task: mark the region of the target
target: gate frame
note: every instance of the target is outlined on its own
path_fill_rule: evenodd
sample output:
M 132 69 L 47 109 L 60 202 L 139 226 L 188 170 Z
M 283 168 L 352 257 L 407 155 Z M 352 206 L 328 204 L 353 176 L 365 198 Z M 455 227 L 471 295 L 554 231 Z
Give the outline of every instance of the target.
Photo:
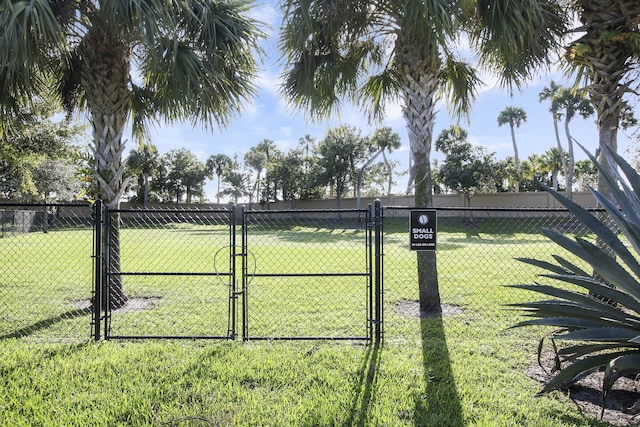
M 94 321 L 104 325 L 104 339 L 207 339 L 231 340 L 237 337 L 236 324 L 230 320 L 232 316 L 232 308 L 235 304 L 236 282 L 235 251 L 236 225 L 235 204 L 227 209 L 222 208 L 213 209 L 112 209 L 105 205 L 101 210 L 103 217 L 102 224 L 103 230 L 97 221 L 94 235 L 96 240 L 96 254 L 100 253 L 100 263 L 96 263 L 95 282 L 96 282 L 94 294 L 102 296 L 100 300 L 101 305 L 100 310 L 94 310 Z M 174 213 L 191 213 L 226 213 L 228 217 L 229 241 L 229 271 L 224 273 L 212 272 L 137 272 L 111 271 L 109 252 L 111 219 L 112 214 L 131 213 L 139 214 L 148 213 L 157 213 L 161 214 Z M 109 305 L 109 295 L 110 291 L 109 280 L 110 275 L 153 276 L 228 276 L 228 296 L 227 335 L 112 335 L 111 330 L 111 309 Z M 99 338 L 100 324 L 94 328 L 94 337 Z M 96 213 L 96 218 L 100 217 Z
M 93 298 L 94 310 L 92 318 L 92 336 L 95 341 L 114 339 L 222 339 L 235 340 L 239 338 L 238 329 L 239 319 L 242 323 L 242 341 L 266 339 L 275 340 L 362 340 L 379 343 L 383 337 L 383 287 L 383 214 L 380 200 L 376 200 L 374 208 L 370 203 L 367 209 L 297 210 L 263 211 L 251 210 L 247 211 L 241 205 L 241 244 L 239 254 L 237 248 L 237 217 L 235 204 L 229 209 L 111 209 L 100 200 L 94 202 L 94 251 Z M 366 273 L 336 273 L 335 276 L 351 276 L 355 275 L 367 277 L 367 295 L 366 336 L 348 337 L 315 336 L 311 337 L 250 337 L 248 327 L 248 251 L 246 214 L 260 212 L 270 213 L 287 212 L 302 213 L 311 211 L 326 212 L 353 212 L 366 213 L 365 228 L 366 249 L 367 253 Z M 212 275 L 217 273 L 138 272 L 110 271 L 109 254 L 111 218 L 111 213 L 182 213 L 191 211 L 201 213 L 229 213 L 229 255 L 230 261 L 229 272 L 222 275 L 229 275 L 228 320 L 227 336 L 191 336 L 157 335 L 123 336 L 111 334 L 111 310 L 109 306 L 109 275 Z M 241 270 L 239 275 L 236 266 L 236 258 L 241 256 Z M 240 296 L 242 300 L 240 317 L 238 303 Z M 241 286 L 238 290 L 238 275 L 241 279 Z
M 383 334 L 382 326 L 383 322 L 382 294 L 383 290 L 382 259 L 382 212 L 380 200 L 375 200 L 375 210 L 370 203 L 367 209 L 306 209 L 274 210 L 247 210 L 242 205 L 242 244 L 241 248 L 242 264 L 241 274 L 242 278 L 242 337 L 242 341 L 257 340 L 360 340 L 380 342 Z M 248 227 L 247 216 L 277 214 L 289 212 L 300 214 L 309 213 L 339 213 L 344 212 L 365 214 L 366 219 L 364 224 L 365 228 L 366 272 L 359 273 L 335 273 L 330 276 L 343 277 L 363 276 L 367 277 L 366 294 L 367 292 L 366 336 L 250 336 L 248 326 L 249 300 L 248 292 L 249 277 L 311 277 L 315 276 L 328 277 L 324 273 L 301 273 L 279 274 L 275 273 L 263 274 L 248 274 Z

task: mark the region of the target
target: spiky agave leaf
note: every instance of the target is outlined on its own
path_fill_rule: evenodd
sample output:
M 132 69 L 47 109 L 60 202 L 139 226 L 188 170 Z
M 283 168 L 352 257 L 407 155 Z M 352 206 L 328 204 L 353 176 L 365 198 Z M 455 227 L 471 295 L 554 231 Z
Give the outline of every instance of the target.
M 603 382 L 603 391 L 602 410 L 603 412 L 606 405 L 606 401 L 615 382 L 622 376 L 628 373 L 633 373 L 637 372 L 640 366 L 640 354 L 636 353 L 631 354 L 627 354 L 619 356 L 614 359 L 610 360 L 606 367 Z
M 592 373 L 602 369 L 608 365 L 610 361 L 620 356 L 635 354 L 629 351 L 622 351 L 620 352 L 591 355 L 576 361 L 559 371 L 543 388 L 538 394 L 543 394 L 558 389 L 567 387 Z
M 538 357 L 540 361 L 544 341 L 548 339 L 553 343 L 557 368 L 565 364 L 545 386 L 540 393 L 568 386 L 594 371 L 604 370 L 603 395 L 603 407 L 613 384 L 623 374 L 640 371 L 640 264 L 637 257 L 640 249 L 640 177 L 623 158 L 605 146 L 603 151 L 614 172 L 610 174 L 605 173 L 607 169 L 587 152 L 612 189 L 612 201 L 592 189 L 593 194 L 617 228 L 611 229 L 600 216 L 595 215 L 552 189 L 546 189 L 598 238 L 597 244 L 580 237 L 570 237 L 553 229 L 543 229 L 543 233 L 554 242 L 590 266 L 594 272 L 593 276 L 585 272 L 583 268 L 561 256 L 554 256 L 555 263 L 526 258 L 518 260 L 548 271 L 540 276 L 572 287 L 538 284 L 519 284 L 510 287 L 535 292 L 548 298 L 540 301 L 511 304 L 529 318 L 512 326 L 551 326 L 558 328 L 541 339 L 538 349 Z M 556 342 L 568 342 L 568 346 L 556 348 Z M 593 298 L 595 294 L 605 299 Z

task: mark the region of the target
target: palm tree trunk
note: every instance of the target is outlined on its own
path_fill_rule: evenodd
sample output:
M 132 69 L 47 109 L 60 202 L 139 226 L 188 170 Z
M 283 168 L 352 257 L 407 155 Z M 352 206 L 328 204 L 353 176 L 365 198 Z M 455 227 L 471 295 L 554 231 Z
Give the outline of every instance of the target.
M 145 208 L 146 209 L 148 201 L 149 195 L 149 176 L 145 175 L 144 178 L 144 185 L 143 204 L 143 208 Z
M 393 169 L 385 153 L 385 150 L 383 150 L 382 153 L 385 166 L 389 175 L 387 189 L 387 196 L 390 196 L 391 194 L 393 182 Z
M 554 125 L 554 129 L 558 150 L 561 157 L 561 161 L 563 172 L 565 176 L 565 185 L 568 190 L 572 184 L 569 178 L 569 171 L 567 163 L 564 154 L 564 150 L 562 146 L 559 134 L 558 124 L 558 120 L 554 113 L 553 121 Z M 567 191 L 567 196 L 571 199 L 571 194 Z
M 220 187 L 221 175 L 217 175 L 217 188 L 216 199 L 216 203 L 219 204 L 220 202 Z
M 515 135 L 514 124 L 510 122 L 510 129 L 512 142 L 514 150 L 514 159 L 515 165 L 516 179 L 514 183 L 514 188 L 515 192 L 519 192 L 520 176 L 520 163 L 518 150 Z
M 375 153 L 362 167 L 359 172 L 357 182 L 357 209 L 361 209 L 361 192 L 362 178 L 365 170 L 378 156 L 378 155 L 384 151 L 384 147 Z
M 430 158 L 433 135 L 433 128 L 435 121 L 435 103 L 436 93 L 439 82 L 437 73 L 425 73 L 418 74 L 414 77 L 408 75 L 406 83 L 402 89 L 405 103 L 403 112 L 407 125 L 408 133 L 414 166 L 415 205 L 419 207 L 433 207 L 433 199 L 432 195 L 433 187 Z M 441 314 L 441 303 L 439 291 L 436 256 L 436 251 L 417 251 L 417 266 L 420 310 L 425 313 Z
M 571 119 L 568 115 L 565 118 L 565 125 L 564 123 L 566 137 L 567 137 L 568 148 L 569 164 L 566 170 L 566 195 L 569 200 L 572 200 L 572 186 L 574 169 L 575 165 L 573 145 L 573 140 L 570 133 L 569 127 L 569 123 Z
M 616 118 L 610 117 L 604 120 L 605 123 L 599 123 L 599 136 L 600 146 L 606 145 L 616 151 L 617 151 L 617 126 L 618 124 Z M 610 200 L 613 199 L 611 190 L 609 188 L 605 180 L 601 177 L 602 173 L 600 171 L 598 179 L 598 191 Z M 612 168 L 604 156 L 604 151 L 599 150 L 598 160 L 604 168 L 608 174 L 612 174 L 614 177 Z M 610 122 L 610 126 L 606 124 Z
M 128 85 L 130 52 L 128 46 L 121 42 L 119 37 L 111 37 L 96 26 L 87 35 L 79 50 L 84 60 L 81 75 L 82 83 L 85 89 L 87 101 L 93 133 L 93 151 L 95 162 L 94 175 L 98 183 L 100 197 L 108 208 L 117 209 L 127 183 L 123 178 L 124 167 L 123 156 L 125 145 L 122 137 L 130 109 L 130 96 Z M 111 219 L 112 227 L 109 231 L 110 246 L 108 255 L 112 271 L 120 271 L 120 219 L 118 214 Z M 124 306 L 128 300 L 123 288 L 122 276 L 109 274 L 109 307 L 114 309 Z

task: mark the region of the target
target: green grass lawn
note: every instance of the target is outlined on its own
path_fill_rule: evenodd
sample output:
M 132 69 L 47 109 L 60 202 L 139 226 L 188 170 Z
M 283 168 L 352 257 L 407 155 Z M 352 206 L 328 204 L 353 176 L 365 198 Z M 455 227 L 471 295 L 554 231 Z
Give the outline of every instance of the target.
M 568 397 L 558 392 L 535 398 L 541 385 L 525 375 L 525 369 L 535 363 L 535 350 L 542 330 L 507 330 L 518 318 L 503 305 L 532 297 L 503 285 L 535 280 L 535 269 L 512 260 L 528 256 L 547 259 L 557 250 L 538 233 L 503 225 L 498 232 L 487 223 L 470 231 L 454 222 L 440 230 L 438 256 L 442 301 L 461 310 L 456 315 L 426 319 L 408 316 L 396 309 L 401 303 L 416 300 L 415 255 L 408 250 L 408 236 L 402 227 L 385 226 L 385 340 L 380 347 L 357 341 L 218 341 L 162 340 L 89 342 L 91 314 L 78 303 L 91 298 L 91 230 L 63 230 L 0 238 L 0 254 L 13 268 L 0 281 L 0 426 L 105 425 L 193 426 L 230 425 L 265 426 L 592 426 L 607 425 L 581 416 Z M 330 273 L 346 269 L 353 273 L 368 269 L 363 230 L 309 226 L 258 228 L 250 235 L 248 325 L 251 336 L 346 336 L 366 334 L 367 292 L 362 278 L 306 277 L 270 278 L 259 274 L 278 272 Z M 129 296 L 146 300 L 150 304 L 138 310 L 113 312 L 111 327 L 113 335 L 215 335 L 228 333 L 229 288 L 225 274 L 206 276 L 125 276 L 125 289 Z M 228 234 L 224 227 L 178 225 L 160 229 L 122 228 L 123 271 L 219 272 L 229 271 Z M 75 343 L 53 342 L 55 338 L 76 337 Z
M 524 375 L 524 370 L 531 362 L 532 345 L 499 337 L 475 340 L 447 338 L 437 321 L 423 321 L 423 336 L 389 340 L 380 348 L 351 343 L 313 342 L 182 342 L 168 341 L 122 342 L 114 341 L 76 345 L 31 344 L 14 340 L 4 340 L 0 346 L 0 424 L 8 426 L 113 425 L 232 425 L 291 426 L 373 425 L 404 426 L 590 426 L 605 425 L 582 417 L 567 397 L 559 393 L 541 397 L 533 397 L 541 386 Z

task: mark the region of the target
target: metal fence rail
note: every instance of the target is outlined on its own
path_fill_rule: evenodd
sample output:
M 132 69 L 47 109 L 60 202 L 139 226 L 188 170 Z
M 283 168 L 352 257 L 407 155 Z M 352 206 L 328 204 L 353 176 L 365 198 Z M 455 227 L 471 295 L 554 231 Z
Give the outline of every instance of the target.
M 374 272 L 372 266 L 374 253 L 372 242 L 373 217 L 372 210 L 243 211 L 243 255 L 243 339 L 373 339 L 375 317 Z
M 104 228 L 104 247 L 93 240 L 99 230 L 90 204 L 24 205 L 0 203 L 0 339 L 15 337 L 39 340 L 77 341 L 107 337 L 290 339 L 370 339 L 383 331 L 387 340 L 419 334 L 421 313 L 419 308 L 416 253 L 409 250 L 409 213 L 413 207 L 386 206 L 376 215 L 374 210 L 270 211 L 248 211 L 238 216 L 235 209 L 207 210 L 185 209 L 108 211 L 104 218 L 105 225 L 119 224 L 119 237 L 115 241 Z M 530 300 L 532 296 L 504 285 L 533 282 L 540 271 L 515 259 L 527 257 L 551 261 L 554 253 L 571 258 L 541 234 L 541 228 L 550 227 L 567 233 L 587 235 L 585 230 L 563 209 L 484 209 L 438 208 L 437 276 L 443 311 L 442 322 L 448 334 L 467 335 L 470 329 L 508 335 L 507 328 L 520 319 L 505 305 Z M 94 284 L 109 283 L 121 279 L 127 300 L 121 307 L 108 309 L 108 295 L 94 296 Z M 117 246 L 120 262 L 112 263 L 108 248 Z
M 92 317 L 91 316 L 93 253 L 92 207 L 88 204 L 66 204 L 46 205 L 3 203 L 0 208 L 0 338 L 23 337 L 35 340 L 82 341 L 90 338 Z
M 560 255 L 571 259 L 573 254 L 567 253 L 541 234 L 541 228 L 552 228 L 568 233 L 585 235 L 586 231 L 565 209 L 489 209 L 438 208 L 437 265 L 438 283 L 442 306 L 442 317 L 447 333 L 457 335 L 468 335 L 470 330 L 481 331 L 494 334 L 510 334 L 507 328 L 521 319 L 520 315 L 507 308 L 507 304 L 531 300 L 533 295 L 505 286 L 511 284 L 532 283 L 541 271 L 516 259 L 531 258 L 553 261 L 552 255 Z M 420 311 L 418 301 L 418 286 L 416 254 L 409 251 L 408 216 L 413 207 L 397 207 L 384 207 L 384 235 L 385 329 L 387 336 L 401 336 L 416 332 L 419 325 L 414 319 L 430 315 Z M 473 329 L 466 326 L 472 323 L 477 324 Z
M 106 312 L 106 338 L 233 338 L 236 334 L 236 326 L 230 315 L 235 308 L 235 209 L 198 210 L 194 209 L 106 209 L 105 252 L 106 267 L 104 308 Z M 113 287 L 121 286 L 126 300 L 114 306 Z M 118 236 L 114 237 L 113 230 L 118 230 Z M 120 257 L 116 261 L 113 253 Z

